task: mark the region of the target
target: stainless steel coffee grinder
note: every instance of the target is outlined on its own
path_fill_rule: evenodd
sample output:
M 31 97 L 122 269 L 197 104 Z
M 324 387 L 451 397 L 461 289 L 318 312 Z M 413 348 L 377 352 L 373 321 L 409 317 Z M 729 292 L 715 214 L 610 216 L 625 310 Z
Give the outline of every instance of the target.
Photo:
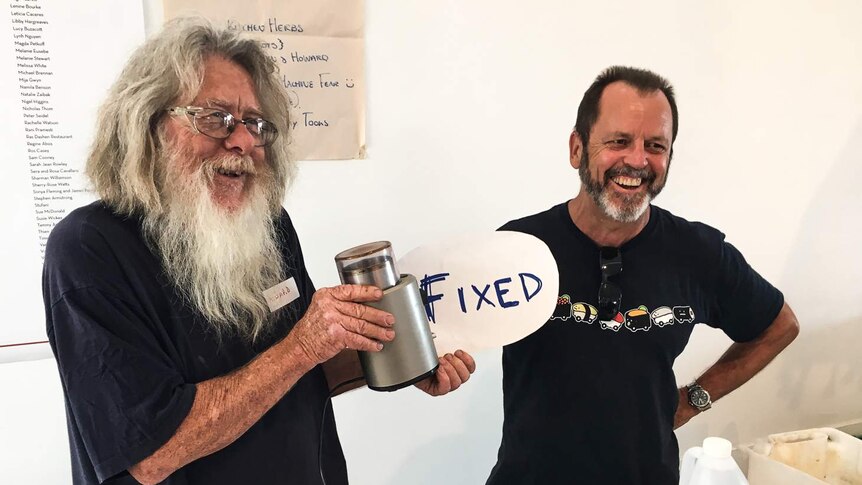
M 395 256 L 389 241 L 380 241 L 362 245 L 340 252 L 335 258 L 341 282 L 345 284 L 374 285 L 384 292 L 380 301 L 365 303 L 370 306 L 393 314 L 395 319 L 394 327 L 395 337 L 393 341 L 384 343 L 384 349 L 378 352 L 358 352 L 368 387 L 377 391 L 393 391 L 411 385 L 432 375 L 438 367 L 437 355 L 417 280 L 413 275 L 398 273 L 395 261 Z

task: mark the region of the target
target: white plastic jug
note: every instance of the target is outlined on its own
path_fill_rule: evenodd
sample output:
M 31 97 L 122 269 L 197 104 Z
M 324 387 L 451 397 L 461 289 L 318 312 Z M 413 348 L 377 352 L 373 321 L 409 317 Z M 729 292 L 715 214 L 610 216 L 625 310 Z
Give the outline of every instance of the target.
M 680 474 L 680 485 L 750 485 L 731 455 L 732 445 L 728 440 L 716 437 L 708 437 L 703 442 L 703 446 L 690 448 L 683 456 Z

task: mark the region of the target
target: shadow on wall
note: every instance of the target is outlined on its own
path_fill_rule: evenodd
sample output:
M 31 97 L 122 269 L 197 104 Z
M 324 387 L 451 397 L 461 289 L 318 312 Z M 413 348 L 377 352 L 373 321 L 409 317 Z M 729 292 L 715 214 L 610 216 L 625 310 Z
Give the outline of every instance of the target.
M 862 361 L 859 348 L 862 344 L 862 321 L 857 319 L 810 330 L 798 338 L 771 366 L 739 390 L 727 396 L 710 411 L 711 416 L 697 417 L 676 431 L 681 453 L 691 446 L 699 446 L 705 436 L 720 436 L 736 444 L 751 443 L 770 434 L 819 427 L 834 427 L 853 421 L 862 419 Z
M 833 166 L 802 219 L 801 230 L 786 263 L 787 270 L 780 284 L 799 319 L 802 332 L 790 349 L 781 369 L 781 399 L 786 400 L 793 411 L 806 418 L 810 425 L 826 426 L 854 420 L 862 420 L 862 329 L 862 209 L 862 191 L 858 188 L 862 176 L 862 158 L 859 147 L 862 142 L 862 118 L 847 141 L 838 161 Z M 801 169 L 814 172 L 823 168 L 820 160 L 810 160 L 809 165 Z
M 404 459 L 399 465 L 393 479 L 381 485 L 400 485 L 407 483 L 414 485 L 437 485 L 441 483 L 462 484 L 481 484 L 485 482 L 496 460 L 496 454 L 501 432 L 502 399 L 489 401 L 488 396 L 500 395 L 501 385 L 501 373 L 498 354 L 497 363 L 481 362 L 488 367 L 495 367 L 495 371 L 475 374 L 465 386 L 455 392 L 469 392 L 468 401 L 498 406 L 498 409 L 489 410 L 480 405 L 468 407 L 468 411 L 458 418 L 464 421 L 460 433 L 447 435 L 426 444 Z M 491 444 L 489 437 L 496 437 Z
M 801 335 L 798 343 L 789 348 L 781 370 L 781 386 L 777 397 L 788 404 L 789 409 L 810 420 L 809 426 L 830 426 L 853 420 L 862 420 L 862 409 L 859 405 L 862 400 L 862 316 L 853 320 L 818 328 Z
M 769 434 L 816 427 L 831 427 L 862 420 L 862 326 L 862 197 L 858 188 L 862 173 L 862 160 L 858 148 L 862 135 L 862 123 L 850 135 L 846 146 L 804 213 L 800 215 L 801 229 L 792 244 L 785 266 L 786 271 L 774 284 L 781 289 L 800 321 L 801 333 L 789 348 L 760 374 L 737 391 L 724 398 L 706 415 L 696 418 L 677 431 L 681 453 L 690 446 L 698 446 L 705 436 L 721 436 L 735 443 L 746 443 Z M 828 165 L 820 160 L 810 160 L 809 165 L 798 169 L 814 172 Z M 762 231 L 768 231 L 774 222 L 765 219 Z

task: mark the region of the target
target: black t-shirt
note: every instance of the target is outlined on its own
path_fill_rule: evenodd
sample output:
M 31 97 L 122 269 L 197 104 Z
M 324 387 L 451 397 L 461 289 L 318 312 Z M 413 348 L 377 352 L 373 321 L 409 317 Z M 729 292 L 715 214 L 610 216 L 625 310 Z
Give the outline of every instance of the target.
M 308 308 L 314 288 L 305 268 L 298 239 L 287 213 L 283 211 L 277 223 L 281 246 L 289 276 L 295 279 L 300 296 L 281 310 L 273 330 L 255 344 L 227 335 L 219 340 L 163 273 L 159 258 L 144 244 L 140 219 L 119 217 L 99 201 L 74 211 L 56 226 L 48 240 L 44 264 L 43 287 L 49 340 L 58 364 L 65 397 L 74 484 L 137 483 L 124 471 L 153 453 L 170 438 L 191 409 L 197 383 L 232 372 L 284 337 Z M 192 462 L 171 475 L 164 484 L 256 484 L 319 483 L 318 450 L 322 414 L 329 387 L 319 366 L 308 373 L 254 425 L 228 447 Z M 328 484 L 347 484 L 346 467 L 331 411 L 324 420 L 324 470 Z
M 678 481 L 678 446 L 672 427 L 679 396 L 672 365 L 688 342 L 694 323 L 705 323 L 721 329 L 736 342 L 755 339 L 775 318 L 783 305 L 783 295 L 757 274 L 720 232 L 704 224 L 689 222 L 653 205 L 647 227 L 620 248 L 623 271 L 615 279 L 622 291 L 620 314 L 612 322 L 599 322 L 595 315 L 601 278 L 598 246 L 575 226 L 564 203 L 538 214 L 510 222 L 500 229 L 530 233 L 546 243 L 557 261 L 560 278 L 558 305 L 551 319 L 537 332 L 503 349 L 504 426 L 497 462 L 488 481 L 488 485 L 575 484 L 675 485 Z

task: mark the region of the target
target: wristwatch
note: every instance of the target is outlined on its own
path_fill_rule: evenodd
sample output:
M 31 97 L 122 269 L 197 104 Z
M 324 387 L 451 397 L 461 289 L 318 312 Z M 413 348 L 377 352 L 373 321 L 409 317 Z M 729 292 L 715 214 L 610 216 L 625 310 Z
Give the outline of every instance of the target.
M 686 386 L 689 404 L 702 412 L 711 408 L 712 401 L 709 393 L 700 385 L 695 382 L 687 386 Z

